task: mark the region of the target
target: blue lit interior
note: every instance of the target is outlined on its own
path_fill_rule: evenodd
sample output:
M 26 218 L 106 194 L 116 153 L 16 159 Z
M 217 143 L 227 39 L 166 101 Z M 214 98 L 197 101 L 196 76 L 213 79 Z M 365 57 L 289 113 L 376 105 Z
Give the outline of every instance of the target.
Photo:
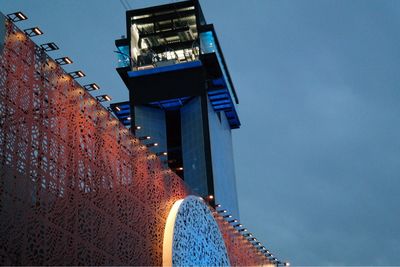
M 176 110 L 182 107 L 190 98 L 191 97 L 182 97 L 173 99 L 158 101 L 149 103 L 149 105 L 155 107 L 160 108 L 164 110 Z
M 117 54 L 118 60 L 118 67 L 127 67 L 130 65 L 129 50 L 129 46 L 118 46 L 117 48 L 120 53 Z

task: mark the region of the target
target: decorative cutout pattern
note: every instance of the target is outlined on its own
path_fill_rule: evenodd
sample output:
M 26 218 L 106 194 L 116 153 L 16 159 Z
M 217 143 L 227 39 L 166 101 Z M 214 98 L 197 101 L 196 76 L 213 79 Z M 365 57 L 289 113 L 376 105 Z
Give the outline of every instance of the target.
M 189 196 L 184 199 L 179 208 L 175 222 L 174 231 L 172 257 L 173 266 L 226 266 L 230 265 L 224 242 L 217 224 L 210 210 L 203 200 L 198 197 L 193 196 Z
M 3 51 L 0 56 L 0 265 L 161 265 L 163 234 L 168 212 L 174 202 L 187 196 L 190 192 L 182 180 L 170 171 L 164 170 L 161 162 L 91 96 L 42 50 L 38 47 L 12 23 L 6 20 L 6 38 Z M 248 257 L 246 249 L 239 256 L 240 244 L 233 249 L 236 260 L 230 262 L 242 265 L 240 260 Z M 225 239 L 228 234 L 221 228 Z M 228 240 L 228 255 L 231 247 Z

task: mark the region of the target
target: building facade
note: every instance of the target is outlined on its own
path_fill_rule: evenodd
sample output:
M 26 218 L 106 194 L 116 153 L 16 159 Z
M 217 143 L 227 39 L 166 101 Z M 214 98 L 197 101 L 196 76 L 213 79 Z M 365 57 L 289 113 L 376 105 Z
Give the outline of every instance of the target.
M 167 152 L 164 158 L 165 163 L 197 193 L 204 197 L 212 196 L 213 202 L 223 204 L 232 214 L 233 218 L 239 218 L 231 130 L 241 127 L 237 111 L 238 98 L 216 35 L 213 25 L 207 24 L 198 1 L 192 0 L 128 11 L 126 13 L 126 21 L 127 37 L 116 41 L 121 66 L 117 70 L 129 90 L 130 98 L 128 102 L 112 104 L 111 108 L 124 124 L 130 125 L 133 133 L 144 138 L 148 136 L 158 144 L 158 153 Z

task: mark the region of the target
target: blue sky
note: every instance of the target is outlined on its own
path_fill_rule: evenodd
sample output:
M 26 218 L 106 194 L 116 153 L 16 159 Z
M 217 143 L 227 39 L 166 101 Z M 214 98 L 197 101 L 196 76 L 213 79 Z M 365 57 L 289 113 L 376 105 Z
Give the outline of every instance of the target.
M 200 0 L 207 21 L 214 24 L 240 100 L 240 113 L 242 128 L 234 131 L 234 147 L 241 220 L 255 235 L 280 258 L 289 260 L 295 265 L 400 265 L 400 195 L 398 191 L 400 185 L 400 1 L 396 0 L 304 0 L 300 1 L 274 0 L 218 1 Z M 9 13 L 20 10 L 25 12 L 29 20 L 18 24 L 22 28 L 40 26 L 45 34 L 34 39 L 38 44 L 53 41 L 59 45 L 60 51 L 52 52 L 53 57 L 69 55 L 75 64 L 64 67 L 69 71 L 81 69 L 87 74 L 82 83 L 97 82 L 102 90 L 97 94 L 108 93 L 117 101 L 127 100 L 128 93 L 115 70 L 117 60 L 114 52 L 114 40 L 125 34 L 125 10 L 119 1 L 101 0 L 70 1 L 62 0 L 0 0 L 0 12 Z M 127 0 L 133 9 L 172 1 L 149 1 Z

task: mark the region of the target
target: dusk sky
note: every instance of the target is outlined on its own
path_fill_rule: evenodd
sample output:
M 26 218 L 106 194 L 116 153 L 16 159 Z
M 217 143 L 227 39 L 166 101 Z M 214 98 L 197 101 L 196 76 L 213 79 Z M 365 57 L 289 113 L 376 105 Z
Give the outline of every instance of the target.
M 207 22 L 214 24 L 240 101 L 239 111 L 242 127 L 233 131 L 234 152 L 241 222 L 268 248 L 280 259 L 289 261 L 294 265 L 400 265 L 400 0 L 394 0 L 291 0 L 200 0 Z M 38 44 L 53 41 L 61 48 L 49 54 L 53 57 L 69 56 L 75 63 L 64 68 L 68 71 L 83 69 L 87 76 L 79 81 L 83 84 L 96 81 L 102 89 L 96 95 L 107 93 L 113 97 L 113 102 L 128 100 L 128 91 L 115 70 L 117 62 L 114 41 L 125 34 L 125 9 L 119 0 L 86 0 L 82 1 L 52 0 L 0 0 L 0 11 L 6 14 L 22 10 L 30 19 L 17 24 L 21 29 L 39 25 L 45 35 L 32 39 Z M 127 0 L 132 9 L 173 2 Z

